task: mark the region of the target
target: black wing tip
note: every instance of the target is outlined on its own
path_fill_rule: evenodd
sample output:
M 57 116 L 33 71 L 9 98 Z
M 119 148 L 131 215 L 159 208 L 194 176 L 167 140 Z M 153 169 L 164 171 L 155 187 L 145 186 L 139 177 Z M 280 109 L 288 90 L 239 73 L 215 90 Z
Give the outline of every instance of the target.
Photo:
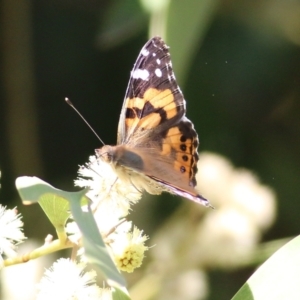
M 150 40 L 154 40 L 163 41 L 163 38 L 157 35 L 155 37 L 154 35 L 151 39 L 150 37 Z
M 163 50 L 163 49 L 168 50 L 169 48 L 169 47 L 166 43 L 162 37 L 158 36 L 152 36 L 154 37 L 150 38 L 144 46 L 144 47 L 148 47 L 149 44 L 153 44 L 154 46 L 159 48 Z

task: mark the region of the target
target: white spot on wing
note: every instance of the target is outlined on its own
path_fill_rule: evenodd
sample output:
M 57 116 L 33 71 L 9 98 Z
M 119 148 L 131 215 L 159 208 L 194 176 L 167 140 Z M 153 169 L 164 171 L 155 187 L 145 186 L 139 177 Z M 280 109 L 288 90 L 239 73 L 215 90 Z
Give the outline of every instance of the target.
M 160 59 L 156 59 L 157 64 L 160 65 L 161 61 Z
M 156 57 L 156 53 L 152 53 L 152 56 L 155 57 Z
M 157 77 L 161 77 L 162 75 L 162 71 L 161 70 L 157 68 L 156 70 L 155 68 L 155 73 Z
M 148 56 L 149 52 L 147 49 L 142 49 L 141 54 L 144 56 Z
M 136 79 L 148 80 L 149 76 L 149 72 L 145 69 L 137 69 L 132 72 L 132 77 Z

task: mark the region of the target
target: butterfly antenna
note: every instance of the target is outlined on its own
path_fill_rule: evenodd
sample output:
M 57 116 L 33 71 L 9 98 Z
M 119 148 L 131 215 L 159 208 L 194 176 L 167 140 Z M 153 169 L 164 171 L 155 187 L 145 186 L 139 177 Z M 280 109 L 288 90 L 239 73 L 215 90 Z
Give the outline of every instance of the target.
M 79 111 L 78 111 L 70 100 L 69 98 L 65 98 L 66 103 L 74 109 L 75 111 L 82 119 L 95 135 L 102 144 L 105 145 L 105 144 L 95 131 L 92 127 L 86 120 Z

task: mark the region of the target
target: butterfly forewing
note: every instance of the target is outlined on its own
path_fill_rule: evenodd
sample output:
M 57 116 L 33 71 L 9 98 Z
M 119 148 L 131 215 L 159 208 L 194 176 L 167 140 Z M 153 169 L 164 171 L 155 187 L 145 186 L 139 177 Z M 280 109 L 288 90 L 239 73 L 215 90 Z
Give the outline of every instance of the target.
M 133 68 L 124 101 L 119 124 L 118 137 L 118 144 L 126 144 L 131 140 L 134 135 L 138 136 L 137 132 L 143 132 L 143 135 L 147 136 L 147 130 L 161 130 L 171 126 L 181 119 L 185 112 L 185 101 L 177 84 L 173 71 L 168 48 L 162 39 L 157 36 L 148 41 L 141 51 Z

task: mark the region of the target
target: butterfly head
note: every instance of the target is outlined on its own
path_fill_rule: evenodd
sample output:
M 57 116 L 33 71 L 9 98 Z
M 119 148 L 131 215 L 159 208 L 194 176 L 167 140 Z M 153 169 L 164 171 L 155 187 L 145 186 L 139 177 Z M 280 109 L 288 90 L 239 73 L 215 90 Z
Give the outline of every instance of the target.
M 101 148 L 95 150 L 97 157 L 108 163 L 112 164 L 113 165 L 117 168 L 122 168 L 122 167 L 131 169 L 137 171 L 142 171 L 144 167 L 144 163 L 143 159 L 139 153 L 133 149 L 129 149 L 125 145 L 121 145 L 113 146 L 106 145 Z
M 106 145 L 101 148 L 95 150 L 96 154 L 97 157 L 102 159 L 104 161 L 108 163 L 111 163 L 115 161 L 115 151 L 114 146 Z

